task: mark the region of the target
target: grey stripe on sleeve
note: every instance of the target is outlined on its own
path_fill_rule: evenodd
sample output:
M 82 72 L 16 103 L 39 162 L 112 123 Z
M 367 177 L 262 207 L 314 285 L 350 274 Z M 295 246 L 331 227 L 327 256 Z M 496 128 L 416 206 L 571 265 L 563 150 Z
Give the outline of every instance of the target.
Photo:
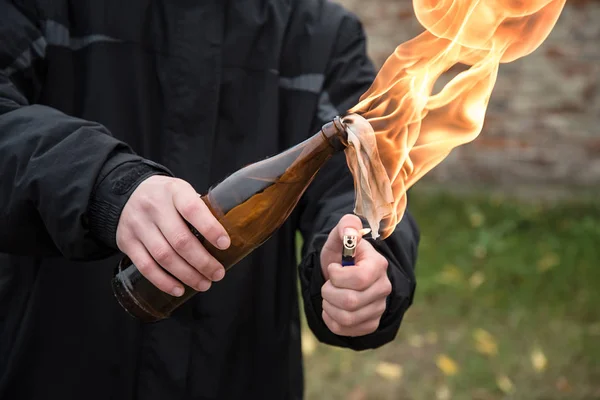
M 290 90 L 306 91 L 317 94 L 321 91 L 324 81 L 324 74 L 305 74 L 293 77 L 281 77 L 279 83 L 280 87 Z
M 5 75 L 9 76 L 18 71 L 26 69 L 30 67 L 35 59 L 44 58 L 46 54 L 46 49 L 48 45 L 59 47 L 67 48 L 73 51 L 76 51 L 95 43 L 112 42 L 120 42 L 120 40 L 103 34 L 92 34 L 79 37 L 72 37 L 68 28 L 64 25 L 52 20 L 46 20 L 43 24 L 42 33 L 44 35 L 32 42 L 29 48 L 24 51 L 7 67 L 1 71 Z

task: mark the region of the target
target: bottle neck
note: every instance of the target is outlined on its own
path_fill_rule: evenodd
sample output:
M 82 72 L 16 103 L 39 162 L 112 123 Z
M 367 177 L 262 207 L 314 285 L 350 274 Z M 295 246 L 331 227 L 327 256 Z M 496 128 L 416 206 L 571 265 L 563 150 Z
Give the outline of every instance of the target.
M 333 120 L 324 125 L 321 130 L 320 133 L 326 142 L 333 148 L 335 152 L 343 151 L 347 147 L 348 143 L 348 138 L 345 124 L 344 124 L 339 116 L 336 116 Z
M 249 165 L 235 172 L 209 190 L 208 199 L 212 206 L 212 210 L 219 215 L 225 214 L 257 193 L 265 191 L 269 187 L 275 184 L 284 183 L 291 194 L 292 188 L 292 183 L 303 190 L 321 167 L 333 154 L 345 149 L 347 144 L 347 137 L 346 128 L 338 116 L 332 121 L 322 126 L 321 131 L 299 144 L 283 152 L 271 157 Z

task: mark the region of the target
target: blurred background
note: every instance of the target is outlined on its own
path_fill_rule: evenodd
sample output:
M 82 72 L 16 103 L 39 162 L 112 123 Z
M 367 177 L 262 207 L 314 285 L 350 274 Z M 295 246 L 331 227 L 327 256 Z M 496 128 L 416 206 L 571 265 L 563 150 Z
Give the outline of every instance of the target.
M 308 399 L 482 399 L 600 399 L 600 201 L 598 197 L 600 173 L 600 0 L 570 0 L 549 38 L 535 53 L 513 63 L 502 64 L 481 135 L 472 143 L 459 148 L 415 186 L 409 207 L 421 226 L 422 236 L 417 272 L 417 291 L 415 301 L 405 318 L 395 341 L 377 350 L 361 352 L 332 348 L 318 343 L 304 324 L 303 343 Z M 369 53 L 379 67 L 397 46 L 421 32 L 410 0 L 337 0 L 360 16 L 367 32 Z

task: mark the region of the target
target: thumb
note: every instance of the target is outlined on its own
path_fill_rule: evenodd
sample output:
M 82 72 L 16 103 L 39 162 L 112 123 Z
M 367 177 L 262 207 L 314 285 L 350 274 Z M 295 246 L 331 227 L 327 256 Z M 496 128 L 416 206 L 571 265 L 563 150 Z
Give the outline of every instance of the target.
M 325 280 L 329 280 L 328 267 L 331 263 L 340 263 L 342 254 L 344 235 L 354 235 L 356 238 L 356 245 L 357 247 L 361 239 L 359 232 L 362 227 L 362 223 L 358 216 L 351 214 L 346 214 L 341 218 L 336 227 L 332 229 L 323 247 L 320 256 L 320 260 L 323 274 Z
M 340 220 L 335 228 L 331 232 L 324 247 L 331 253 L 341 255 L 343 247 L 344 236 L 356 236 L 356 247 L 362 238 L 359 232 L 363 227 L 362 222 L 358 216 L 351 214 L 345 214 Z

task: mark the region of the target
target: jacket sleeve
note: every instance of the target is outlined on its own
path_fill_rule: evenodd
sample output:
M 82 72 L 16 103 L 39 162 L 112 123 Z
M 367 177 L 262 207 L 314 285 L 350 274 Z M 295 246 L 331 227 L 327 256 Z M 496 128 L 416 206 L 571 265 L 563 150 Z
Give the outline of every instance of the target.
M 153 174 L 170 174 L 165 168 L 137 156 L 126 144 L 114 138 L 106 128 L 97 123 L 76 118 L 35 102 L 43 86 L 46 41 L 42 32 L 36 25 L 34 12 L 23 4 L 16 5 L 16 1 L 0 0 L 0 172 L 0 252 L 36 256 L 64 256 L 71 259 L 96 259 L 117 252 L 115 233 L 121 210 L 134 188 L 144 179 Z
M 366 239 L 388 260 L 388 275 L 393 287 L 392 292 L 388 297 L 386 310 L 382 317 L 379 328 L 374 333 L 360 337 L 342 337 L 331 332 L 322 320 L 322 305 L 321 288 L 324 283 L 320 262 L 320 253 L 328 234 L 344 214 L 354 212 L 354 189 L 353 180 L 343 153 L 339 153 L 319 172 L 300 203 L 299 227 L 304 240 L 299 273 L 304 304 L 308 324 L 319 340 L 332 345 L 359 350 L 378 347 L 394 339 L 406 311 L 412 303 L 416 284 L 414 273 L 419 237 L 418 228 L 411 214 L 407 212 L 390 237 L 383 241 Z M 376 75 L 375 70 L 366 53 L 365 37 L 361 24 L 353 15 L 344 19 L 338 32 L 338 36 L 325 79 L 324 90 L 321 95 L 314 131 L 337 115 L 342 114 L 358 102 L 359 98 L 369 87 Z

